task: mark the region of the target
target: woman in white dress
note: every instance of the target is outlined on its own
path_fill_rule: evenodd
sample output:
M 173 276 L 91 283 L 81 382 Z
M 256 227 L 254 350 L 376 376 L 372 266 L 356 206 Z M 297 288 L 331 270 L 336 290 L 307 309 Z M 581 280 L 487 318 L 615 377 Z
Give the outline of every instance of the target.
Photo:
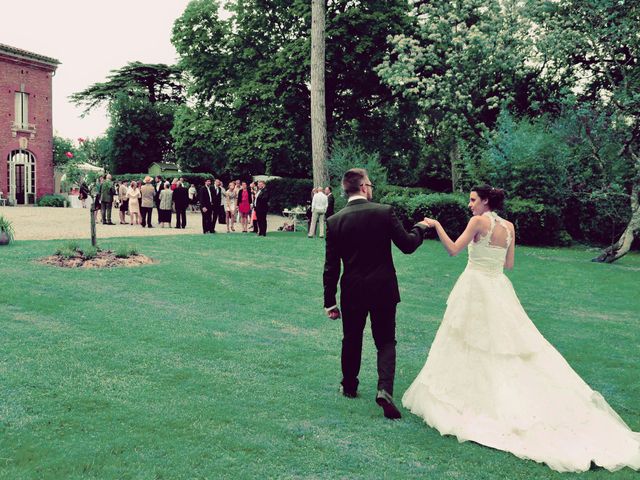
M 496 214 L 504 199 L 504 191 L 481 185 L 471 191 L 469 204 L 473 217 L 462 234 L 454 243 L 436 219 L 425 219 L 429 227 L 435 228 L 444 247 L 452 257 L 468 247 L 468 264 L 450 293 L 442 323 L 431 346 L 425 365 L 402 398 L 404 406 L 442 434 L 455 435 L 460 442 L 470 440 L 494 448 L 510 452 L 521 458 L 542 462 L 560 472 L 589 470 L 592 462 L 611 471 L 627 467 L 640 470 L 640 434 L 632 431 L 598 392 L 593 391 L 574 371 L 560 354 L 540 333 L 524 311 L 509 280 L 503 273 L 503 268 L 512 269 L 514 264 L 515 234 L 513 225 Z
M 126 192 L 126 196 L 128 200 L 128 206 L 130 217 L 130 225 L 136 225 L 140 224 L 140 208 L 138 200 L 140 198 L 141 194 L 136 181 L 131 181 L 130 186 Z

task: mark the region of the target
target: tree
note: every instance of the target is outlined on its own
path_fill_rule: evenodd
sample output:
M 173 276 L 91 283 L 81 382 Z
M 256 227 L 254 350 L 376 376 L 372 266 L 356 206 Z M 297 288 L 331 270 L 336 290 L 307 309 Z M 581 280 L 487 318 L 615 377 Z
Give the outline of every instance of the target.
M 631 214 L 627 227 L 618 240 L 593 261 L 612 263 L 625 255 L 629 250 L 634 238 L 640 231 L 640 37 L 637 33 L 637 27 L 640 22 L 640 3 L 612 0 L 562 0 L 557 2 L 532 2 L 530 8 L 537 27 L 537 47 L 552 68 L 546 75 L 561 75 L 577 94 L 576 102 L 593 104 L 608 117 L 611 128 L 618 132 L 622 138 L 618 154 L 627 166 L 630 173 L 625 182 L 628 194 Z M 597 157 L 597 147 L 592 154 Z
M 450 163 L 451 189 L 459 189 L 462 169 L 460 154 L 460 143 L 484 146 L 488 132 L 494 127 L 501 108 L 518 108 L 525 111 L 531 108 L 540 95 L 545 96 L 550 90 L 539 83 L 541 65 L 528 34 L 533 25 L 523 11 L 522 2 L 510 1 L 461 0 L 456 2 L 416 2 L 412 14 L 417 23 L 415 33 L 390 36 L 389 41 L 393 47 L 376 70 L 384 82 L 398 94 L 416 101 L 422 112 L 422 122 L 432 125 L 434 140 L 447 146 Z
M 321 186 L 328 184 L 328 176 L 327 161 L 328 153 L 325 96 L 325 0 L 312 0 L 311 56 L 311 121 L 312 155 L 314 185 Z
M 213 135 L 210 140 L 226 156 L 211 160 L 214 165 L 226 164 L 229 172 L 258 168 L 251 172 L 300 177 L 308 177 L 311 173 L 310 53 L 311 3 L 307 0 L 279 0 L 267 3 L 255 0 L 240 0 L 225 7 L 232 16 L 223 19 L 218 15 L 219 3 L 208 0 L 195 0 L 190 3 L 181 17 L 175 22 L 172 40 L 180 56 L 180 65 L 189 77 L 189 95 L 193 98 L 198 117 L 206 116 L 212 127 L 204 129 Z M 382 59 L 388 35 L 403 32 L 412 27 L 405 0 L 373 0 L 369 2 L 329 1 L 326 11 L 325 91 L 327 139 L 349 132 L 362 147 L 379 154 L 382 163 L 396 166 L 398 171 L 420 178 L 426 167 L 419 165 L 424 143 L 420 137 L 421 128 L 417 123 L 414 102 L 394 95 L 373 70 Z M 390 172 L 391 179 L 399 178 Z
M 138 62 L 131 62 L 120 69 L 112 71 L 106 82 L 97 83 L 80 92 L 74 94 L 70 97 L 72 102 L 85 108 L 85 114 L 100 104 L 107 103 L 110 119 L 110 126 L 107 132 L 107 138 L 93 145 L 89 144 L 86 148 L 100 164 L 115 173 L 136 173 L 145 172 L 153 161 L 175 161 L 171 132 L 176 108 L 185 102 L 182 81 L 182 74 L 179 68 L 162 64 L 145 64 Z
M 70 159 L 67 155 L 68 152 L 73 152 L 75 148 L 72 140 L 54 135 L 53 140 L 53 162 L 56 167 L 60 167 L 66 165 Z

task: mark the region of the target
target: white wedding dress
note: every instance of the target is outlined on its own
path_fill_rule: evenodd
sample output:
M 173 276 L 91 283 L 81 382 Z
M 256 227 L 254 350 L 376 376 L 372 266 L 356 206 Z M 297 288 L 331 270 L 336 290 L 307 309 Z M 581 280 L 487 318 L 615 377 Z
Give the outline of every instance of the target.
M 444 435 L 455 435 L 459 441 L 470 441 L 512 453 L 521 458 L 545 463 L 554 470 L 578 472 L 588 470 L 592 462 L 611 471 L 627 466 L 636 470 L 640 469 L 640 434 L 632 431 L 598 392 L 593 391 L 574 371 L 560 354 L 540 333 L 524 311 L 509 280 L 503 273 L 503 264 L 511 239 L 502 219 L 492 212 L 486 212 L 492 221 L 489 234 L 468 246 L 469 262 L 450 294 L 444 318 L 431 347 L 425 365 L 403 397 L 402 404 Z M 502 246 L 494 245 L 496 238 L 502 236 Z

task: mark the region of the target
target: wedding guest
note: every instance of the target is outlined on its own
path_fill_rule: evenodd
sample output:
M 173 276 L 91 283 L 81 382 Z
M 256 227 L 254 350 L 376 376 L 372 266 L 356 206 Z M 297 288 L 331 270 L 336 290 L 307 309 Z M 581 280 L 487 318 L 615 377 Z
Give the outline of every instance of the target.
M 186 226 L 186 211 L 188 207 L 189 203 L 188 191 L 184 187 L 182 182 L 179 179 L 173 192 L 173 200 L 175 208 L 176 214 L 176 228 L 180 228 L 184 229 Z
M 141 224 L 144 229 L 145 226 L 152 229 L 152 211 L 154 206 L 156 190 L 151 183 L 152 179 L 149 175 L 144 178 L 144 185 L 140 188 L 141 196 Z
M 176 178 L 174 178 L 171 183 L 171 184 L 170 188 L 173 192 L 177 186 L 178 179 Z
M 115 225 L 111 220 L 113 197 L 115 193 L 112 180 L 112 176 L 108 173 L 105 179 L 101 186 L 100 191 L 100 200 L 102 216 L 102 224 L 105 225 Z
M 250 189 L 252 196 L 252 202 L 251 207 L 252 205 L 251 214 L 252 228 L 252 232 L 258 234 L 257 213 L 256 215 L 255 204 L 256 197 L 258 190 L 257 186 L 255 182 L 250 182 Z
M 211 183 L 212 183 L 210 179 L 206 179 L 204 187 L 202 187 L 199 193 L 199 200 L 202 219 L 203 234 L 214 233 L 212 217 L 215 203 L 215 197 Z
M 141 198 L 141 194 L 140 190 L 136 181 L 131 181 L 129 188 L 127 189 L 126 196 L 128 205 L 130 220 L 130 225 L 136 225 L 140 224 L 140 206 L 139 199 Z
M 222 186 L 222 181 L 219 179 L 215 179 L 214 183 L 214 187 L 213 191 L 214 195 L 212 206 L 212 225 L 213 233 L 215 233 L 216 224 L 219 220 L 221 224 L 224 217 L 224 190 Z
M 310 227 L 308 233 L 308 238 L 314 238 L 317 224 L 319 224 L 319 237 L 323 239 L 325 232 L 325 216 L 328 204 L 327 196 L 324 193 L 323 188 L 317 188 L 312 200 L 312 217 Z
M 101 205 L 100 200 L 102 185 L 104 181 L 104 176 L 99 176 L 96 183 L 95 188 L 95 196 L 93 200 L 94 206 L 94 211 L 95 221 L 97 224 L 99 220 L 98 216 L 102 219 Z
M 238 195 L 236 191 L 235 182 L 231 181 L 225 195 L 225 206 L 226 220 L 227 232 L 231 231 L 235 231 L 234 224 L 237 207 L 237 201 Z
M 238 196 L 238 208 L 241 218 L 242 231 L 247 234 L 252 201 L 253 200 L 252 193 L 247 187 L 247 183 L 242 181 Z
M 82 204 L 82 208 L 86 208 L 86 201 L 89 195 L 89 190 L 87 186 L 85 181 L 83 181 L 80 187 L 79 192 L 79 198 Z
M 332 189 L 329 185 L 325 189 L 325 194 L 327 197 L 328 204 L 326 213 L 326 217 L 327 221 L 334 213 L 335 205 L 335 198 L 332 193 Z
M 126 213 L 128 210 L 128 198 L 127 193 L 130 187 L 127 186 L 125 182 L 121 182 L 118 189 L 118 198 L 120 203 L 119 212 L 120 224 L 126 224 Z
M 196 211 L 197 199 L 197 190 L 194 184 L 189 185 L 188 193 L 189 203 L 191 207 L 191 211 L 194 212 Z
M 267 216 L 269 204 L 269 194 L 264 181 L 258 181 L 258 191 L 256 195 L 255 204 L 256 218 L 257 216 L 258 234 L 260 236 L 266 236 L 267 228 Z
M 158 207 L 159 221 L 162 228 L 171 227 L 172 201 L 173 192 L 170 188 L 170 184 L 167 180 L 160 191 Z

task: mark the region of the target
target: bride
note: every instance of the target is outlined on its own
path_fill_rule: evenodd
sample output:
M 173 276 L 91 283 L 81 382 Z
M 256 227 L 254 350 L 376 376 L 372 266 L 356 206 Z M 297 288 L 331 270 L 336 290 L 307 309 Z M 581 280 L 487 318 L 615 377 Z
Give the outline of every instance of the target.
M 573 370 L 561 355 L 540 333 L 524 311 L 502 267 L 513 269 L 515 241 L 514 226 L 493 212 L 503 205 L 504 191 L 486 186 L 472 188 L 469 204 L 473 216 L 461 236 L 454 243 L 436 219 L 425 219 L 428 226 L 435 229 L 445 249 L 452 257 L 468 247 L 468 263 L 449 296 L 443 320 L 431 347 L 425 365 L 403 397 L 402 404 L 444 435 L 455 435 L 460 442 L 469 440 L 494 448 L 510 452 L 521 458 L 542 462 L 560 472 L 577 472 L 589 470 L 592 462 L 611 471 L 627 467 L 640 470 L 640 433 L 633 433 L 599 393 L 591 389 Z

